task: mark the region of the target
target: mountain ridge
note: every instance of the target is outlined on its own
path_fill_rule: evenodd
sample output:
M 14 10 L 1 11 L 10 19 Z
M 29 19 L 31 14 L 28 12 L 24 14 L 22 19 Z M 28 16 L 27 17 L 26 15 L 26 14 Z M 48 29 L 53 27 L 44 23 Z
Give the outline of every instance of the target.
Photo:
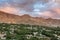
M 17 15 L 11 14 L 1 11 L 0 12 L 0 23 L 6 23 L 19 24 L 26 24 L 37 25 L 50 26 L 60 26 L 60 18 L 59 20 L 57 19 L 53 19 L 51 18 L 45 19 L 41 17 L 31 17 L 30 15 L 26 14 L 21 16 Z

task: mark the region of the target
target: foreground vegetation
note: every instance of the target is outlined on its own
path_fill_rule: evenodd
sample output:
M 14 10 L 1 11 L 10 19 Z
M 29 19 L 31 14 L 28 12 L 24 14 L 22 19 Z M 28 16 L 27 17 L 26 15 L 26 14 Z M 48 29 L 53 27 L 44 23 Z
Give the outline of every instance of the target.
M 12 24 L 0 23 L 0 40 L 60 40 L 60 27 L 53 27 L 41 26 L 35 25 L 23 24 Z

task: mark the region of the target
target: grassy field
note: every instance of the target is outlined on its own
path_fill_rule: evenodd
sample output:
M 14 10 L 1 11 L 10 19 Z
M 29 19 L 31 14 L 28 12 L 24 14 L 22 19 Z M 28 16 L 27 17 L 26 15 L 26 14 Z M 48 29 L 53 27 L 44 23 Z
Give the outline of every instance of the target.
M 60 27 L 51 27 L 43 26 L 35 25 L 23 24 L 12 24 L 0 23 L 0 40 L 60 40 Z

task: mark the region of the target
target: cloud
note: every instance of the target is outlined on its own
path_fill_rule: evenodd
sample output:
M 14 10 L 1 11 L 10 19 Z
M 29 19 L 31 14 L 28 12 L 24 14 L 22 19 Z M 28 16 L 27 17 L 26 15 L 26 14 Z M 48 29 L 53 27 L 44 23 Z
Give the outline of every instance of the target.
M 50 10 L 52 12 L 53 16 L 53 18 L 57 18 L 60 19 L 60 8 L 54 8 Z
M 18 14 L 19 9 L 18 11 L 17 9 L 13 7 L 7 6 L 8 7 L 4 7 L 0 8 L 0 10 L 8 13 L 14 14 Z
M 37 3 L 36 7 L 40 6 L 39 9 L 43 11 L 44 9 L 49 9 L 52 5 L 54 6 L 54 3 L 52 3 L 52 0 L 0 0 L 1 3 L 1 5 L 5 6 L 5 5 L 7 6 L 6 3 L 8 3 L 10 5 L 17 8 L 21 8 L 22 10 L 25 10 L 27 11 L 30 12 L 34 10 L 34 6 Z M 41 7 L 44 6 L 44 7 Z M 43 9 L 43 8 L 45 8 Z M 40 5 L 39 5 L 40 4 Z M 43 10 L 42 9 L 43 9 Z
M 51 12 L 47 11 L 41 13 L 43 14 L 41 15 L 51 17 L 53 16 Z
M 44 17 L 48 17 L 46 18 L 51 17 L 53 16 L 51 12 L 49 11 L 45 11 L 43 12 L 36 12 L 34 13 L 38 15 L 39 18 L 39 16 L 42 17 L 40 16 Z
M 48 17 L 55 18 L 60 18 L 60 10 L 59 6 L 60 8 L 59 4 L 60 6 L 60 1 L 58 0 L 0 0 L 0 10 L 3 11 L 14 14 L 18 15 L 29 14 L 33 16 L 42 17 L 40 16 L 46 17 L 44 16 Z
M 60 8 L 53 8 L 52 11 L 54 11 L 56 13 L 60 15 Z

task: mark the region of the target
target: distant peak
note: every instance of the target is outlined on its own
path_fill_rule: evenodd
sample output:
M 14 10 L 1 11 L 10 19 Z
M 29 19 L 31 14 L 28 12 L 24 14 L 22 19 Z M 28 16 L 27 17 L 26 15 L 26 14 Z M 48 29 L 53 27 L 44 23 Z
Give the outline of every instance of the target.
M 21 15 L 24 17 L 32 17 L 28 14 L 23 14 L 25 15 Z

